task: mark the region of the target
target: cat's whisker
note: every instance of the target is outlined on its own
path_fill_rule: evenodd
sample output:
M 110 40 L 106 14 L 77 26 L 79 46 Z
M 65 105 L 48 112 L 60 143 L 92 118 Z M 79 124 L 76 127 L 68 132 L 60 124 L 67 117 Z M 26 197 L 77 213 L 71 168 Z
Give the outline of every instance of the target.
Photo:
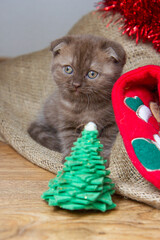
M 89 108 L 90 100 L 88 93 L 87 95 L 87 101 L 88 99 L 87 104 L 87 108 Z

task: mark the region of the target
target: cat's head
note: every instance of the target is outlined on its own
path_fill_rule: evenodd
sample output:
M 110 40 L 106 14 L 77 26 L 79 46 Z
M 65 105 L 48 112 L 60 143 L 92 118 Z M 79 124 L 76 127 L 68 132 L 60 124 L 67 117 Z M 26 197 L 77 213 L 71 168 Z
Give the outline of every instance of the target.
M 58 86 L 60 91 L 63 96 L 66 96 L 77 99 L 88 97 L 98 98 L 102 97 L 104 99 L 110 98 L 112 88 L 114 83 L 119 77 L 121 73 L 126 60 L 126 56 L 125 52 L 123 48 L 120 44 L 110 41 L 105 38 L 88 35 L 82 35 L 80 36 L 66 36 L 60 39 L 56 40 L 51 43 L 51 50 L 53 53 L 53 62 L 52 69 L 53 77 L 55 81 Z

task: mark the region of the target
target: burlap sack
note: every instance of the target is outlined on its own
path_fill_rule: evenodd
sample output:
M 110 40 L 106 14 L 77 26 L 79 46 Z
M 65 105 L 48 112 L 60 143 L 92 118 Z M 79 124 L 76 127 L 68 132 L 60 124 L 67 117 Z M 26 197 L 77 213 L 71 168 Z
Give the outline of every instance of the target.
M 41 146 L 31 139 L 27 133 L 27 128 L 30 122 L 34 120 L 37 114 L 46 98 L 55 87 L 52 81 L 50 68 L 51 64 L 51 54 L 48 49 L 43 49 L 45 50 L 22 56 L 0 63 L 0 80 L 1 84 L 0 91 L 0 139 L 8 143 L 22 155 L 35 164 L 39 166 L 55 173 L 62 167 L 61 162 L 62 157 L 60 153 L 49 150 Z M 144 202 L 160 209 L 160 191 L 142 178 L 131 163 L 125 150 L 121 137 L 118 136 L 112 151 L 110 164 L 111 176 L 116 185 L 116 189 L 117 193 L 136 200 Z M 136 46 L 135 41 L 129 39 L 126 35 L 122 35 L 118 28 L 119 26 L 112 23 L 107 29 L 105 26 L 110 19 L 110 17 L 103 22 L 102 19 L 98 18 L 99 14 L 89 13 L 80 20 L 71 30 L 68 34 L 92 34 L 106 37 L 112 40 L 117 41 L 123 45 L 127 53 L 127 62 L 124 68 L 124 72 L 126 72 L 141 66 L 152 64 L 160 65 L 160 58 L 158 53 L 153 49 L 151 45 L 140 43 Z

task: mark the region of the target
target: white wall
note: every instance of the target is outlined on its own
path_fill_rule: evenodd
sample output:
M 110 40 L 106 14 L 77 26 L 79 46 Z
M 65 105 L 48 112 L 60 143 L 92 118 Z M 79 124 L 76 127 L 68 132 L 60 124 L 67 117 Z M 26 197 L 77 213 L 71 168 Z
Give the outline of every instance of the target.
M 96 0 L 0 0 L 0 56 L 11 56 L 11 57 L 39 50 L 49 45 L 51 41 L 64 35 L 68 32 L 68 31 L 79 18 L 90 11 L 95 10 L 95 6 Z

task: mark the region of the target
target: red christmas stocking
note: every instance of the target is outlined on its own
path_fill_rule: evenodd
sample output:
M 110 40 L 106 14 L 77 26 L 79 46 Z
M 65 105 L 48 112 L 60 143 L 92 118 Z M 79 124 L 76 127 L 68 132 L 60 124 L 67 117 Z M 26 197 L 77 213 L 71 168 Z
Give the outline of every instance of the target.
M 115 114 L 116 121 L 119 128 L 120 133 L 123 139 L 126 150 L 133 164 L 143 177 L 160 189 L 160 126 L 158 122 L 152 113 L 150 106 L 150 102 L 157 102 L 157 104 L 160 104 L 160 67 L 153 65 L 148 65 L 131 71 L 121 76 L 115 84 L 112 93 L 112 101 Z

